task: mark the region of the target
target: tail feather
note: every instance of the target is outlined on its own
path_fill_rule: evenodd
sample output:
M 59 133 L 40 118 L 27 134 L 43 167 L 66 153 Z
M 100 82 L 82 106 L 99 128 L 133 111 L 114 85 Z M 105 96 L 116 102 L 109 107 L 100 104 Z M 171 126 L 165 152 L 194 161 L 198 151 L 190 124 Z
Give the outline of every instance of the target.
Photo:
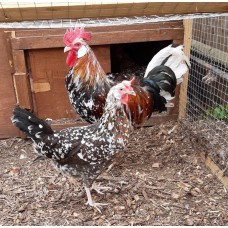
M 177 83 L 177 79 L 173 71 L 168 67 L 164 65 L 160 65 L 151 70 L 148 75 L 146 79 L 148 80 L 152 80 L 158 85 L 159 89 L 159 90 L 158 94 L 160 98 L 159 99 L 161 102 L 159 102 L 159 106 L 160 105 L 162 101 L 162 112 L 167 107 L 172 107 L 174 106 L 173 103 L 170 103 L 170 99 L 171 100 L 174 98 L 175 94 L 175 90 Z M 162 96 L 163 99 L 161 99 Z
M 53 134 L 54 132 L 48 123 L 45 121 L 36 117 L 35 115 L 28 111 L 17 106 L 17 107 L 14 108 L 12 118 L 11 116 L 11 120 L 13 124 L 27 135 L 32 138 L 32 139 L 37 140 L 41 138 L 46 135 Z
M 174 73 L 169 67 L 162 65 L 154 68 L 150 71 L 147 77 L 147 79 L 150 79 L 156 82 L 160 89 L 170 93 L 171 96 L 174 96 L 175 92 L 176 84 L 177 86 L 177 81 L 176 77 Z
M 166 101 L 165 107 L 173 107 L 173 104 L 169 102 L 174 98 L 176 85 L 180 84 L 183 80 L 184 75 L 190 68 L 190 62 L 188 57 L 184 54 L 183 49 L 183 45 L 173 46 L 175 45 L 169 45 L 158 52 L 152 59 L 148 65 L 145 73 L 144 78 L 149 79 L 155 81 L 158 85 L 160 89 L 160 96 L 164 97 Z
M 146 70 L 145 73 L 144 77 L 147 77 L 151 70 L 153 70 L 156 66 L 163 65 L 170 67 L 176 76 L 178 80 L 178 84 L 183 80 L 181 79 L 185 73 L 189 70 L 191 65 L 190 64 L 189 58 L 184 54 L 183 49 L 183 45 L 180 45 L 175 47 L 172 44 L 164 48 L 157 53 L 152 59 L 148 65 Z

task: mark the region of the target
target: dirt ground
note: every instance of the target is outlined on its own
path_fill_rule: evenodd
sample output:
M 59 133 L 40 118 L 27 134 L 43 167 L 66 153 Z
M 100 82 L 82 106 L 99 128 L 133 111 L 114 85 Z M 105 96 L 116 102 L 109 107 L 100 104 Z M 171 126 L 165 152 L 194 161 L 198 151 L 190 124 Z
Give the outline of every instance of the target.
M 96 202 L 108 203 L 107 207 L 103 206 L 101 215 L 97 210 L 85 205 L 86 197 L 82 183 L 71 178 L 67 178 L 58 173 L 48 160 L 31 163 L 36 156 L 33 150 L 31 141 L 15 138 L 0 141 L 1 158 L 0 167 L 1 184 L 0 189 L 0 225 L 228 225 L 228 193 L 222 184 L 207 169 L 199 156 L 190 144 L 186 131 L 182 131 L 176 122 L 170 122 L 165 124 L 137 130 L 132 136 L 127 149 L 116 159 L 116 163 L 110 171 L 102 174 L 96 182 L 106 186 L 111 186 L 112 190 L 106 191 L 102 196 L 92 191 L 92 196 Z

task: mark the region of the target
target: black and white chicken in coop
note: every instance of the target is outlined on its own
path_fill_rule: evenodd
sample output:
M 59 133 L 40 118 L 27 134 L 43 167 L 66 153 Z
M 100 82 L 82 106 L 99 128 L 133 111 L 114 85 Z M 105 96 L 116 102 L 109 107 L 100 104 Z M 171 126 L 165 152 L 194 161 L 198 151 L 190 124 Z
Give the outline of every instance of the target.
M 52 159 L 57 167 L 65 174 L 75 177 L 81 177 L 83 181 L 88 200 L 88 204 L 96 208 L 100 211 L 101 204 L 93 201 L 91 196 L 90 189 L 93 188 L 99 192 L 100 187 L 93 184 L 97 176 L 106 169 L 114 155 L 123 150 L 128 140 L 132 127 L 132 125 L 125 112 L 123 106 L 128 104 L 130 97 L 136 95 L 132 87 L 133 80 L 131 81 L 124 81 L 111 88 L 108 94 L 103 114 L 100 120 L 92 125 L 81 127 L 73 127 L 54 132 L 49 124 L 43 120 L 38 118 L 30 112 L 17 106 L 15 108 L 11 119 L 14 125 L 26 134 L 33 140 L 35 149 L 38 155 Z

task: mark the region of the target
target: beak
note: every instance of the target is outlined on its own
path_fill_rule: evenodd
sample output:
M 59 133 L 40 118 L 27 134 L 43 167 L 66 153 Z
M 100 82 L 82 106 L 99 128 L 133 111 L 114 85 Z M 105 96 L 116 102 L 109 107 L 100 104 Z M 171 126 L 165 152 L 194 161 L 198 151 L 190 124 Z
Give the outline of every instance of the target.
M 130 90 L 132 91 L 129 91 L 126 93 L 134 96 L 136 96 L 136 94 L 134 90 Z
M 64 48 L 64 53 L 65 53 L 71 50 L 71 47 L 67 46 Z

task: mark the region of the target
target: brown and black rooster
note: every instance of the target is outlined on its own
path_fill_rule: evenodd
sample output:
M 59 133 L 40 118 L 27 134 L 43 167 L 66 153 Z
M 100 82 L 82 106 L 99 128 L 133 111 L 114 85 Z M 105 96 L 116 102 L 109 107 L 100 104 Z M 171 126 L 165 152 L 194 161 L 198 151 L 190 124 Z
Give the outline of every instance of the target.
M 76 112 L 84 119 L 91 123 L 95 122 L 100 119 L 103 113 L 106 97 L 111 87 L 117 83 L 108 77 L 103 70 L 89 45 L 85 43 L 91 39 L 91 33 L 86 31 L 82 28 L 76 28 L 65 31 L 64 39 L 65 47 L 64 52 L 68 52 L 66 63 L 71 68 L 65 80 L 67 92 L 71 103 Z M 170 101 L 174 98 L 176 85 L 180 83 L 185 72 L 187 72 L 190 65 L 188 58 L 184 54 L 182 45 L 175 47 L 170 45 L 156 54 L 148 65 L 144 77 L 136 77 L 136 78 L 132 86 L 137 96 L 132 97 L 128 105 L 125 110 L 129 118 L 131 118 L 134 124 L 142 124 L 145 120 L 151 116 L 152 112 L 156 111 L 163 112 L 167 107 L 171 107 L 174 105 Z
M 16 126 L 25 133 L 33 140 L 35 149 L 39 156 L 47 157 L 53 160 L 58 168 L 64 173 L 76 177 L 81 177 L 84 183 L 89 205 L 93 206 L 99 210 L 99 205 L 103 205 L 93 201 L 91 196 L 90 189 L 92 188 L 98 191 L 103 188 L 92 184 L 95 179 L 110 163 L 113 156 L 122 150 L 128 141 L 129 136 L 133 126 L 127 117 L 123 107 L 123 104 L 127 106 L 128 102 L 135 93 L 131 85 L 132 81 L 124 81 L 111 88 L 107 96 L 104 112 L 99 121 L 91 125 L 78 128 L 74 127 L 61 130 L 62 131 L 54 132 L 48 123 L 38 118 L 32 113 L 18 107 L 15 107 L 11 120 Z

